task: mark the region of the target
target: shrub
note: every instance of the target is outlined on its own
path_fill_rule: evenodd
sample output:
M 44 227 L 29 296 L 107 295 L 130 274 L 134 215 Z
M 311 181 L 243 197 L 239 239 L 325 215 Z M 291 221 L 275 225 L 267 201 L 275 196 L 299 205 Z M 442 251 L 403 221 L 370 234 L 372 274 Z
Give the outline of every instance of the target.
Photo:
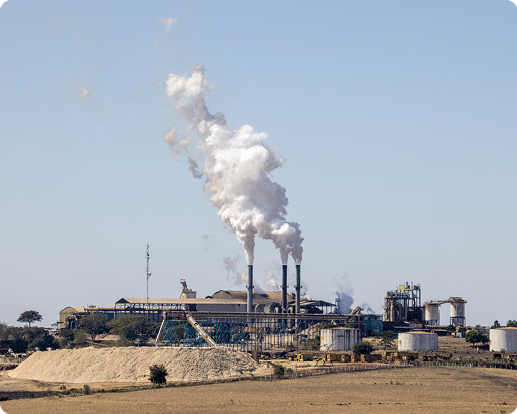
M 276 364 L 269 361 L 269 365 L 273 368 L 273 375 L 278 378 L 283 378 L 287 373 L 291 373 L 294 371 L 290 368 L 287 368 L 280 364 Z
M 149 380 L 155 385 L 161 385 L 166 384 L 166 377 L 168 373 L 164 365 L 159 365 L 155 364 L 150 367 L 150 375 Z
M 83 394 L 85 395 L 89 395 L 91 393 L 91 389 L 89 385 L 85 384 L 83 387 Z
M 369 354 L 373 351 L 373 347 L 370 342 L 366 341 L 359 341 L 354 344 L 353 349 L 353 353 L 356 355 L 365 354 Z

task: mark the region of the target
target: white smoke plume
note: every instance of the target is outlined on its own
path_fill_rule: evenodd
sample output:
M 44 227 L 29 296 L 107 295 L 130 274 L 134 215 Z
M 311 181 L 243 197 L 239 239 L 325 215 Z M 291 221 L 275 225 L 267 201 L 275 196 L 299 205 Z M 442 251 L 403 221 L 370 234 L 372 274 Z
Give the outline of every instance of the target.
M 164 140 L 170 148 L 170 154 L 172 158 L 177 159 L 179 155 L 183 152 L 188 152 L 188 147 L 191 141 L 190 136 L 183 140 L 179 139 L 179 135 L 176 130 L 176 126 L 174 125 L 167 131 L 163 134 Z
M 82 86 L 80 91 L 76 96 L 82 100 L 85 104 L 87 102 L 89 97 L 90 97 L 90 92 L 86 87 Z
M 166 27 L 164 31 L 163 31 L 165 34 L 165 38 L 163 35 L 158 37 L 154 39 L 154 43 L 156 44 L 161 43 L 164 45 L 171 45 L 172 43 L 172 39 L 173 35 L 170 31 L 170 27 L 178 20 L 172 17 L 167 17 L 169 18 L 157 18 L 156 21 L 160 22 L 165 23 Z
M 265 273 L 266 273 L 264 280 L 264 286 L 267 292 L 268 291 L 279 291 L 280 289 L 279 285 L 278 284 L 277 278 L 272 268 L 271 267 L 267 269 Z
M 223 264 L 225 269 L 227 273 L 227 279 L 232 285 L 241 286 L 247 286 L 248 278 L 248 270 L 240 272 L 237 269 L 241 258 L 239 254 L 237 254 L 233 257 L 228 256 L 223 258 Z M 253 281 L 254 287 L 253 289 L 254 293 L 263 294 L 266 292 L 264 290 L 255 280 Z
M 348 280 L 349 274 L 345 273 L 339 280 L 335 281 L 337 288 L 335 294 L 338 300 L 338 313 L 343 314 L 347 314 L 351 311 L 354 300 L 352 296 L 353 294 L 353 290 Z
M 197 162 L 189 156 L 189 168 L 195 178 L 205 177 L 204 188 L 223 221 L 231 227 L 245 251 L 247 263 L 253 265 L 254 258 L 255 236 L 271 240 L 280 251 L 282 264 L 286 264 L 290 254 L 297 265 L 301 263 L 303 250 L 301 232 L 297 223 L 285 221 L 287 201 L 286 189 L 271 180 L 270 175 L 274 170 L 282 166 L 284 160 L 277 156 L 272 148 L 264 145 L 267 134 L 255 131 L 250 125 L 244 125 L 234 130 L 229 128 L 222 113 L 211 114 L 207 108 L 203 94 L 212 89 L 205 78 L 203 65 L 191 67 L 191 74 L 189 78 L 170 73 L 166 82 L 166 95 L 178 101 L 175 111 L 185 117 L 191 129 L 197 130 L 202 135 L 197 147 L 201 150 L 202 169 Z
M 242 278 L 242 273 L 238 272 L 237 267 L 240 260 L 240 257 L 237 253 L 233 258 L 229 256 L 223 258 L 223 264 L 225 269 L 227 273 L 227 280 L 232 283 L 239 285 L 247 282 L 247 277 Z
M 169 18 L 157 18 L 156 20 L 160 22 L 162 22 L 166 24 L 166 30 L 169 31 L 171 25 L 177 21 L 178 20 L 172 17 L 167 17 Z

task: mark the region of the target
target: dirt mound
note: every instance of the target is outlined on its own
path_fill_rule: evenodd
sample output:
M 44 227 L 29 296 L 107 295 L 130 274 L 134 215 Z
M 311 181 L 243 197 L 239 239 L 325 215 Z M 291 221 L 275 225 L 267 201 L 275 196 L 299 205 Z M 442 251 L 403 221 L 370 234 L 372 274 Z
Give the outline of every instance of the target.
M 90 347 L 81 349 L 36 352 L 8 375 L 14 378 L 21 378 L 49 382 L 80 383 L 107 382 L 148 382 L 149 367 L 154 364 L 164 364 L 169 374 L 167 378 L 168 382 L 202 380 L 243 376 L 255 372 L 260 366 L 247 354 L 222 347 L 214 348 L 160 348 L 156 347 L 96 348 Z

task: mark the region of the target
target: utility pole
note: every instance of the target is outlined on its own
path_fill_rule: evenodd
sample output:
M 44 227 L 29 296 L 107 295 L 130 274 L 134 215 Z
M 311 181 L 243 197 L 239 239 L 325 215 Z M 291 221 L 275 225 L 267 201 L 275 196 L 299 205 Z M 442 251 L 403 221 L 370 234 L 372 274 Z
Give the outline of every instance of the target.
M 147 320 L 149 320 L 149 315 L 150 311 L 149 304 L 149 293 L 148 289 L 149 279 L 151 275 L 151 273 L 149 270 L 149 245 L 147 244 L 146 254 L 147 258 L 146 270 L 147 286 Z

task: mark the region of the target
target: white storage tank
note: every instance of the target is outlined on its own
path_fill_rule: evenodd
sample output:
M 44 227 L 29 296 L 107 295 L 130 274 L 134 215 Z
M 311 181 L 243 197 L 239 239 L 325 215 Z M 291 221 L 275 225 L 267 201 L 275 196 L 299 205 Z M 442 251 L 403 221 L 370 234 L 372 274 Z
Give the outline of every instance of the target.
M 436 326 L 439 325 L 440 321 L 439 304 L 435 303 L 426 303 L 425 306 L 425 321 L 426 325 Z
M 507 352 L 517 352 L 517 328 L 513 327 L 507 327 L 505 328 L 490 329 L 490 351 L 499 352 L 503 349 Z
M 436 333 L 422 332 L 409 332 L 405 333 L 399 333 L 398 338 L 398 351 L 433 351 L 438 349 L 438 336 Z
M 360 341 L 362 338 L 362 332 L 360 329 L 346 328 L 333 328 L 331 329 L 322 329 L 320 332 L 320 350 L 325 352 L 330 351 L 351 351 L 355 343 Z
M 466 300 L 464 300 L 460 297 L 449 297 L 450 303 L 450 321 L 452 325 L 457 326 L 466 326 L 465 308 Z

